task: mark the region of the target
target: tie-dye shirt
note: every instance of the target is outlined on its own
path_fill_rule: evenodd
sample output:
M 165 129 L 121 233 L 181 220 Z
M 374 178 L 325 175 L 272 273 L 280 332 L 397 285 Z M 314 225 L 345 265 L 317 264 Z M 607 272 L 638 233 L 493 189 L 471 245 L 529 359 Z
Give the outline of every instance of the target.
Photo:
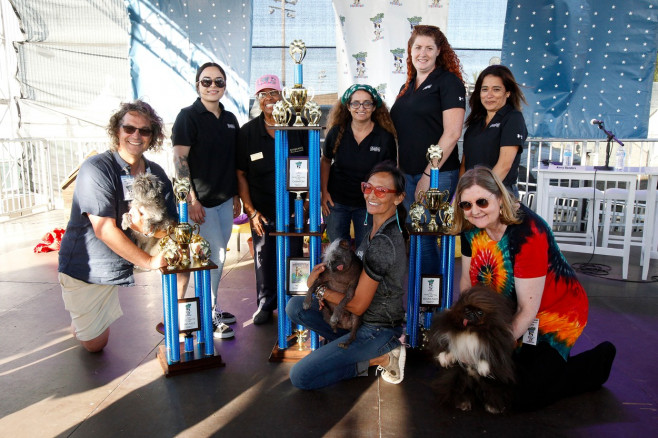
M 538 342 L 547 342 L 567 360 L 570 350 L 586 325 L 588 313 L 588 299 L 573 270 L 560 251 L 552 233 L 545 221 L 525 206 L 521 205 L 522 223 L 508 226 L 500 241 L 493 241 L 483 229 L 474 228 L 462 233 L 462 255 L 472 258 L 469 272 L 472 285 L 480 284 L 487 285 L 517 303 L 514 278 L 533 278 L 546 276 L 543 295 L 537 317 L 539 321 L 539 329 Z

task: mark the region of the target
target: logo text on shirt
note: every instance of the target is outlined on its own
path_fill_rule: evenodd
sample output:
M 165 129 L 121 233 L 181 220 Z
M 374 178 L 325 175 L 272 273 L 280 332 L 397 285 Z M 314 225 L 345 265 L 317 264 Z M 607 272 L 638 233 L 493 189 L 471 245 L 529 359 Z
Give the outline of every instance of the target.
M 381 152 L 381 147 L 379 146 L 370 146 L 370 151 L 373 152 Z
M 230 123 L 227 123 L 227 127 L 232 129 L 236 129 L 235 125 Z
M 491 128 L 498 128 L 500 127 L 500 123 L 495 123 L 497 124 L 492 124 L 488 127 Z
M 426 90 L 432 87 L 432 84 L 430 84 L 426 86 L 422 89 L 425 90 Z

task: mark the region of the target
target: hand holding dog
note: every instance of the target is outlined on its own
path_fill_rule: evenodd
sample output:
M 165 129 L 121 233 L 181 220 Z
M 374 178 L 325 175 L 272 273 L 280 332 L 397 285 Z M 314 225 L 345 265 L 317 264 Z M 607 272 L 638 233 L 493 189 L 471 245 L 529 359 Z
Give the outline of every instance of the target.
M 311 271 L 307 280 L 307 287 L 311 288 L 311 286 L 322 272 L 326 269 L 326 264 L 324 263 L 318 263 Z

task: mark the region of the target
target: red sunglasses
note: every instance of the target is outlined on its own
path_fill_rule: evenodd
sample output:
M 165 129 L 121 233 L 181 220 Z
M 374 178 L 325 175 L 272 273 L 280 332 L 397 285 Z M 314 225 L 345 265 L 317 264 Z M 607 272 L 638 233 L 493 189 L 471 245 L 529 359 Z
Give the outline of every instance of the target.
M 391 193 L 395 194 L 399 192 L 396 190 L 387 188 L 382 186 L 376 187 L 371 184 L 366 182 L 361 182 L 361 189 L 364 194 L 367 195 L 371 193 L 374 190 L 376 197 L 381 198 L 385 197 L 387 193 Z

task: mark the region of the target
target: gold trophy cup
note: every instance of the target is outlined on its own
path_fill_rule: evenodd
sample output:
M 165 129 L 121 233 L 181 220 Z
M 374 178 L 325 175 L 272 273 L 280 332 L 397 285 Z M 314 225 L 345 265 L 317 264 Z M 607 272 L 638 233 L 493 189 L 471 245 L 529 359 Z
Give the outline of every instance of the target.
M 427 208 L 430 214 L 430 222 L 426 225 L 429 231 L 439 231 L 439 225 L 436 220 L 436 216 L 449 196 L 449 190 L 440 191 L 437 189 L 431 188 L 424 192 L 420 191 L 418 196 L 422 201 L 423 205 Z

